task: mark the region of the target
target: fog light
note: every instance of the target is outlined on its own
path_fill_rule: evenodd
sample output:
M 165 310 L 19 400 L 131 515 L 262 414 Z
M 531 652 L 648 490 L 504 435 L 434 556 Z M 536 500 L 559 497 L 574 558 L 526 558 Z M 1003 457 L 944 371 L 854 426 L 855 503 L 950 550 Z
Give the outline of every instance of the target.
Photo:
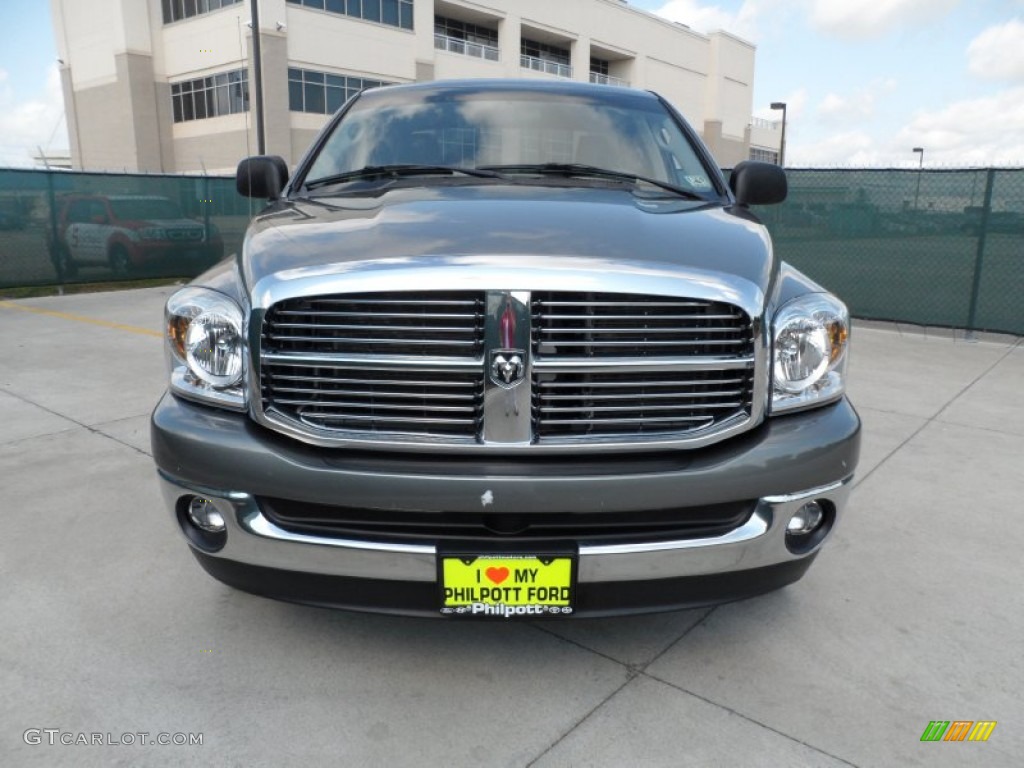
M 825 518 L 824 510 L 817 501 L 812 501 L 803 505 L 793 516 L 787 524 L 787 533 L 794 536 L 804 536 L 812 533 L 821 526 Z
M 189 503 L 188 510 L 188 516 L 191 523 L 201 530 L 213 533 L 218 533 L 225 530 L 225 523 L 223 517 L 210 500 L 195 496 Z

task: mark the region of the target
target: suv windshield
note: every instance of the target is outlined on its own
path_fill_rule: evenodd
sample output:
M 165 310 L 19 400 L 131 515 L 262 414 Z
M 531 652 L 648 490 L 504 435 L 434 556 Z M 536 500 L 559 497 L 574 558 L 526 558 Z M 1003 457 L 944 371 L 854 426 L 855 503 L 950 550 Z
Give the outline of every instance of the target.
M 471 88 L 439 92 L 426 89 L 386 89 L 363 95 L 353 103 L 324 144 L 304 179 L 310 184 L 370 167 L 409 166 L 468 168 L 490 168 L 503 173 L 527 174 L 555 163 L 567 174 L 585 176 L 565 166 L 587 166 L 658 181 L 710 196 L 717 194 L 712 179 L 681 128 L 660 102 L 646 93 L 626 94 L 609 90 L 606 95 L 491 88 L 478 90 Z
M 111 206 L 117 219 L 126 221 L 139 220 L 168 220 L 182 218 L 182 213 L 176 204 L 167 198 L 140 198 L 138 199 L 129 199 L 111 200 Z

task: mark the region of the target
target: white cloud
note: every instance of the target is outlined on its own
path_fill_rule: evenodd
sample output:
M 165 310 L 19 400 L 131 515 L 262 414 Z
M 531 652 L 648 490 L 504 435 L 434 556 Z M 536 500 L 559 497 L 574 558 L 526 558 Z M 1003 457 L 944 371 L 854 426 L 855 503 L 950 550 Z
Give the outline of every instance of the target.
M 827 124 L 840 124 L 866 120 L 874 116 L 877 102 L 880 97 L 892 92 L 897 88 L 897 81 L 891 77 L 870 82 L 866 87 L 853 90 L 845 97 L 831 92 L 824 97 L 817 107 L 817 113 L 820 120 Z
M 824 139 L 809 143 L 801 143 L 792 140 L 788 141 L 786 164 L 791 167 L 830 167 L 841 166 L 859 167 L 879 165 L 882 161 L 881 156 L 872 138 L 864 131 L 854 131 L 831 133 Z
M 33 166 L 32 156 L 40 145 L 45 149 L 65 149 L 68 145 L 66 126 L 63 116 L 63 98 L 59 71 L 55 64 L 49 71 L 44 91 L 28 99 L 18 99 L 7 81 L 9 73 L 0 69 L 0 166 Z
M 1024 165 L 1024 85 L 1007 89 L 988 96 L 954 102 L 939 110 L 917 113 L 896 137 L 896 143 L 902 147 L 923 146 L 932 162 L 942 165 Z
M 805 112 L 809 97 L 807 89 L 802 86 L 785 95 L 781 101 L 787 105 L 786 115 L 788 124 L 799 123 Z M 753 116 L 773 121 L 781 120 L 782 116 L 781 111 L 772 110 L 768 104 L 753 110 Z
M 688 26 L 698 32 L 706 33 L 720 29 L 752 41 L 757 36 L 757 20 L 764 0 L 745 0 L 737 12 L 732 13 L 714 5 L 706 5 L 697 0 L 670 0 L 654 11 L 657 15 Z
M 1024 82 L 1024 22 L 1016 18 L 1005 23 L 991 26 L 984 30 L 972 40 L 967 49 L 968 68 L 972 75 L 984 78 Z
M 811 24 L 821 32 L 839 38 L 851 40 L 862 40 L 882 37 L 900 26 L 921 24 L 941 18 L 959 4 L 960 0 L 809 0 L 810 6 Z
M 803 132 L 798 129 L 787 142 L 787 165 L 794 167 L 916 167 L 916 157 L 910 152 L 913 146 L 925 147 L 926 165 L 934 167 L 1001 166 L 1024 166 L 1024 86 L 1007 89 L 993 95 L 954 102 L 939 110 L 921 111 L 889 138 L 880 139 L 863 130 L 833 132 L 816 141 L 802 141 Z

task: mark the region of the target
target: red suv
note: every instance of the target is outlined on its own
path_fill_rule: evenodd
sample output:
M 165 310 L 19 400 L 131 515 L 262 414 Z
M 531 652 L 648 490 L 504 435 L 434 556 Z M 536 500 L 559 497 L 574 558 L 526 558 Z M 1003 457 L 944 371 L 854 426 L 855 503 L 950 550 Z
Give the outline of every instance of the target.
M 223 254 L 223 241 L 216 227 L 185 217 L 178 205 L 168 198 L 159 196 L 71 195 L 62 201 L 58 215 L 57 242 L 53 244 L 53 258 L 59 274 L 70 277 L 76 275 L 79 265 L 108 266 L 116 275 L 124 275 L 146 266 L 167 266 L 184 261 L 191 268 L 219 260 Z

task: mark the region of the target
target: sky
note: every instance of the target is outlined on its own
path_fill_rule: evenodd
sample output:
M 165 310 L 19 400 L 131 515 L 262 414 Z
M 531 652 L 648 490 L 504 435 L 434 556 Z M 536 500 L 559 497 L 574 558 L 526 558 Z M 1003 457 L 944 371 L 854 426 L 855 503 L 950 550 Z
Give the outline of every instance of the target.
M 631 4 L 704 32 L 723 29 L 757 44 L 753 115 L 778 120 L 769 104 L 780 100 L 788 104 L 786 165 L 793 167 L 916 167 L 919 158 L 911 149 L 923 146 L 926 167 L 1024 166 L 1024 0 L 655 0 L 630 0 Z M 37 146 L 49 151 L 65 150 L 68 146 L 49 3 L 42 0 L 2 0 L 5 23 L 0 31 L 0 167 L 30 165 Z

